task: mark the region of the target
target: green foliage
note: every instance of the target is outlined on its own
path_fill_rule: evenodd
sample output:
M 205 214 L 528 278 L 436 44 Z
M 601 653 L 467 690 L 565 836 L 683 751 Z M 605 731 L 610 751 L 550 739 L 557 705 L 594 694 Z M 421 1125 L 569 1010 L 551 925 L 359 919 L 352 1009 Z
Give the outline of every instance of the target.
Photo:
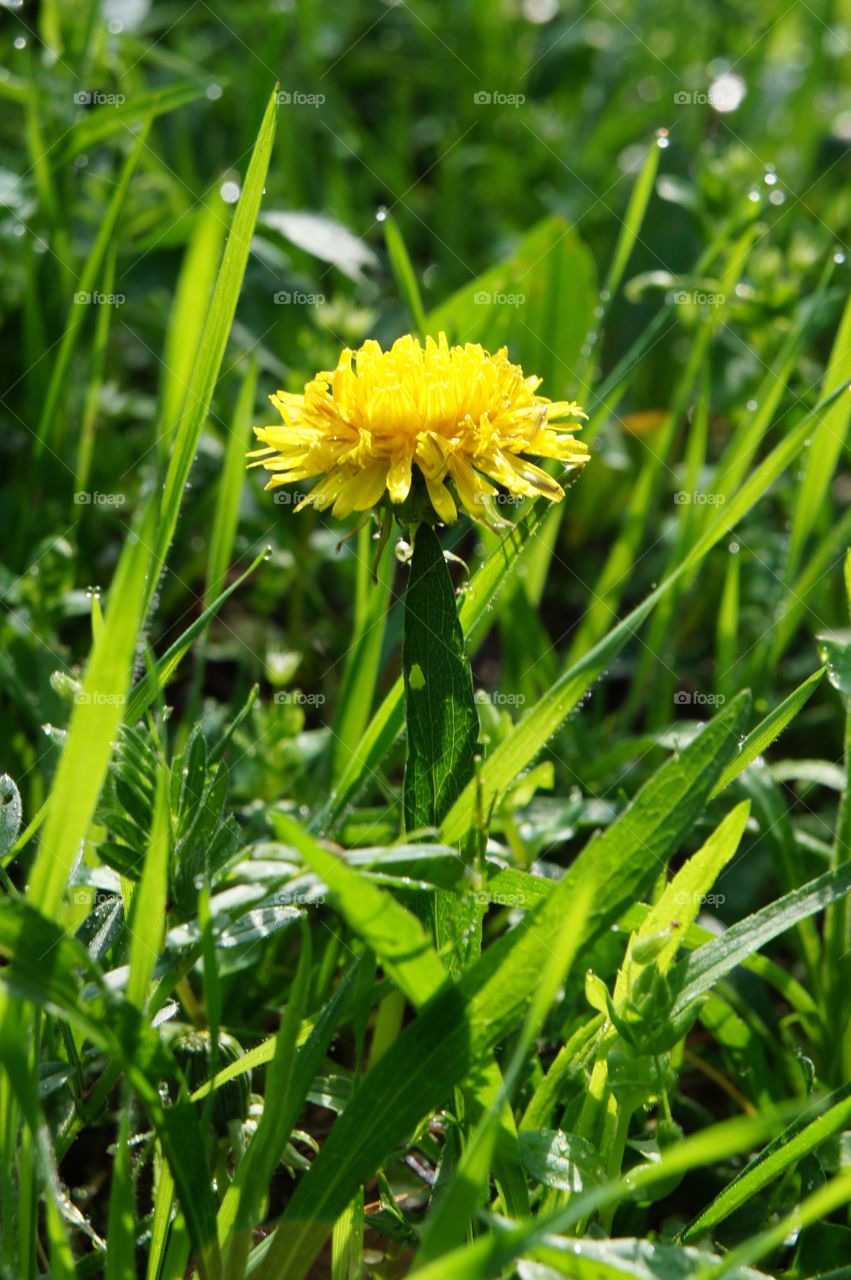
M 851 1081 L 851 724 L 849 398 L 847 33 L 842 13 L 771 1 L 721 22 L 712 7 L 606 5 L 575 13 L 555 3 L 229 6 L 47 0 L 3 7 L 10 53 L 0 83 L 0 318 L 4 339 L 0 597 L 0 1280 L 288 1278 L 466 1280 L 711 1280 L 846 1275 L 849 1252 Z M 416 528 L 412 555 L 376 523 L 293 509 L 310 482 L 266 493 L 244 457 L 277 389 L 294 392 L 371 336 L 386 344 L 408 330 L 507 350 L 550 398 L 580 401 L 592 460 L 562 504 L 494 502 L 486 525 Z

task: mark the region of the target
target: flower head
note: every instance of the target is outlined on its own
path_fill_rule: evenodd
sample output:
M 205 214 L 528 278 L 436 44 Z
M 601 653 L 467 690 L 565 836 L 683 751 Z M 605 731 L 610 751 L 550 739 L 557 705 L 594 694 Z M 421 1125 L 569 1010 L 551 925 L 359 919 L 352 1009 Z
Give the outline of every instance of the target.
M 529 457 L 558 459 L 570 470 L 585 465 L 588 447 L 551 424 L 557 419 L 586 417 L 577 405 L 535 395 L 541 379 L 525 376 L 503 348 L 491 356 L 478 344 L 450 347 L 442 332 L 437 342 L 427 337 L 424 347 L 414 336 L 399 338 L 386 352 L 372 339 L 355 351 L 344 350 L 335 371 L 318 373 L 300 395 L 281 391 L 270 397 L 284 423 L 254 429 L 264 447 L 251 454 L 273 475 L 266 488 L 322 477 L 298 506 L 331 507 L 338 518 L 374 507 L 387 495 L 392 504 L 404 504 L 413 488 L 423 488 L 439 520 L 449 523 L 457 518 L 456 501 L 476 519 L 502 489 L 516 498 L 542 496 L 557 502 L 565 496 L 562 487 Z

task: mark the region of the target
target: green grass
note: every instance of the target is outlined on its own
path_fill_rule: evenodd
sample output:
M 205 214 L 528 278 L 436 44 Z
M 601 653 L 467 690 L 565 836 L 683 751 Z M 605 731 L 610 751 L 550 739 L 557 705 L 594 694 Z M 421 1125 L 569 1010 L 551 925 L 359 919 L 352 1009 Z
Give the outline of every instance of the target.
M 480 3 L 164 5 L 26 0 L 2 9 L 0 97 L 0 452 L 0 1279 L 219 1280 L 422 1276 L 422 1280 L 699 1280 L 850 1277 L 851 883 L 851 561 L 848 27 L 828 4 L 715 7 Z M 422 536 L 412 570 L 375 531 L 305 509 L 243 464 L 275 389 L 299 390 L 347 345 L 443 330 L 453 340 L 507 348 L 549 396 L 583 403 L 592 461 L 561 505 L 500 506 L 511 527 L 438 529 L 458 600 L 422 568 L 442 569 L 436 542 Z M 180 1043 L 186 1030 L 208 1031 L 209 1054 L 190 1081 Z M 438 692 L 455 717 L 442 741 L 431 715 Z M 443 652 L 428 639 L 442 616 Z

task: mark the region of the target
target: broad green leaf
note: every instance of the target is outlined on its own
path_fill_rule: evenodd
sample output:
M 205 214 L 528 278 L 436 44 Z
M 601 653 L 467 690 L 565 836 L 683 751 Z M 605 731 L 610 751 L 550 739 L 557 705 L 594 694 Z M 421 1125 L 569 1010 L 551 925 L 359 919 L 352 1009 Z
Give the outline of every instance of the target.
M 277 111 L 277 91 L 271 95 L 251 158 L 240 198 L 237 205 L 186 396 L 167 471 L 155 545 L 155 568 L 149 589 L 149 598 L 153 596 L 159 576 L 172 541 L 184 492 L 218 378 L 237 304 L 261 201 L 273 144 Z
M 463 596 L 459 617 L 469 653 L 474 655 L 493 623 L 491 606 L 514 572 L 525 563 L 544 518 L 545 499 L 533 506 L 502 539 L 473 577 Z M 366 779 L 375 773 L 382 759 L 401 733 L 404 722 L 403 708 L 404 686 L 401 676 L 394 684 L 369 722 L 356 752 L 350 758 L 329 801 L 313 822 L 314 829 L 325 831 L 337 822 Z
M 473 775 L 479 727 L 472 682 L 453 586 L 438 538 L 432 526 L 422 523 L 416 530 L 408 584 L 405 593 L 402 665 L 405 685 L 407 744 L 404 795 L 405 826 L 408 831 L 437 827 Z
M 634 980 L 642 966 L 632 953 L 635 942 L 668 932 L 670 936 L 655 955 L 654 962 L 661 973 L 667 972 L 681 944 L 683 931 L 694 922 L 705 898 L 721 871 L 737 850 L 749 816 L 751 802 L 743 801 L 724 819 L 696 853 L 692 855 L 667 885 L 658 900 L 651 908 L 634 937 L 630 956 L 618 975 L 615 998 L 625 993 L 630 980 Z
M 532 1177 L 542 1184 L 565 1192 L 574 1193 L 604 1183 L 606 1176 L 597 1151 L 585 1138 L 578 1134 L 546 1129 L 532 1130 L 526 1129 L 521 1133 L 520 1142 L 524 1165 Z

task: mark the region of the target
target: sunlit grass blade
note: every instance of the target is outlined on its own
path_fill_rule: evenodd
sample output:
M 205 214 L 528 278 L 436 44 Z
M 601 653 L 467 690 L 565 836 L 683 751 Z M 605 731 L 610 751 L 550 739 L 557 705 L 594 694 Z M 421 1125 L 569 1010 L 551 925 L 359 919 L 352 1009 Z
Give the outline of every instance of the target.
M 163 354 L 158 425 L 158 442 L 161 449 L 167 452 L 179 422 L 191 383 L 200 343 L 208 313 L 208 303 L 214 284 L 227 224 L 225 216 L 212 198 L 198 211 L 179 274 L 170 315 Z
M 783 732 L 810 698 L 824 675 L 824 668 L 820 668 L 809 677 L 771 712 L 749 733 L 741 745 L 740 751 L 724 772 L 713 790 L 713 796 L 718 794 L 763 753 Z
M 797 572 L 805 545 L 815 528 L 842 451 L 851 415 L 851 400 L 847 396 L 837 400 L 821 417 L 813 432 L 812 443 L 807 453 L 806 471 L 794 508 L 785 575 L 791 580 Z M 851 380 L 851 298 L 846 304 L 834 342 L 822 385 L 822 394 L 826 395 L 838 387 L 847 386 Z
M 28 901 L 50 918 L 59 914 L 65 886 L 88 829 L 106 774 L 115 736 L 122 718 L 129 687 L 149 576 L 150 553 L 155 522 L 153 505 L 149 507 L 138 533 L 130 532 L 111 586 L 103 634 L 93 648 L 61 757 L 28 890 Z
M 390 214 L 386 214 L 384 220 L 385 239 L 390 263 L 399 288 L 408 305 L 420 337 L 424 339 L 428 331 L 426 318 L 415 273 L 401 232 L 395 220 Z
M 166 477 L 155 546 L 155 570 L 151 577 L 149 599 L 153 594 L 172 541 L 184 492 L 215 388 L 237 304 L 261 201 L 274 139 L 277 110 L 277 90 L 270 97 L 234 216 L 179 423 Z
M 696 1238 L 728 1217 L 788 1169 L 819 1148 L 834 1134 L 846 1128 L 851 1117 L 851 1086 L 846 1085 L 825 1098 L 815 1100 L 810 1108 L 798 1117 L 760 1152 L 748 1164 L 682 1232 L 684 1241 Z

